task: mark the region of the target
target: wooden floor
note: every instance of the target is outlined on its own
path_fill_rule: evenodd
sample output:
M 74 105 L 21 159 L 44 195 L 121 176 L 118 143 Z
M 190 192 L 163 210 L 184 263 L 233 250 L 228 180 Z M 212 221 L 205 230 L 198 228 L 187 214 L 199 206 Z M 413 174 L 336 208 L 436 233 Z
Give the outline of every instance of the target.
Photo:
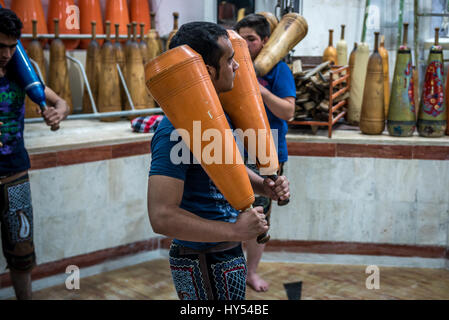
M 247 300 L 259 299 L 286 300 L 287 296 L 282 284 L 301 281 L 302 285 L 301 299 L 412 299 L 449 299 L 449 271 L 440 269 L 428 269 L 385 267 L 379 267 L 380 273 L 380 289 L 374 289 L 370 290 L 366 288 L 366 280 L 369 275 L 365 273 L 365 266 L 334 265 L 262 262 L 259 267 L 260 274 L 270 283 L 269 292 L 259 293 L 247 288 Z M 172 282 L 167 259 L 160 259 L 86 278 L 81 278 L 79 290 L 68 291 L 63 285 L 45 289 L 33 293 L 33 299 L 78 299 L 87 300 L 118 299 L 139 300 L 143 299 L 160 300 L 166 300 L 177 299 Z

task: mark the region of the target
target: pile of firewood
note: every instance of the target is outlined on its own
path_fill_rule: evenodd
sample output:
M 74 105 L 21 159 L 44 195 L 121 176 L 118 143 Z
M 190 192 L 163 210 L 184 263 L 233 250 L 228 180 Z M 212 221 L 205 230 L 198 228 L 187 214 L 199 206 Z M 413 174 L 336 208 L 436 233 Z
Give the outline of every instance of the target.
M 330 74 L 331 68 L 329 62 L 325 62 L 309 70 L 303 71 L 300 64 L 298 66 L 294 64 L 293 67 L 293 73 L 295 80 L 297 93 L 295 115 L 293 120 L 298 121 L 304 120 L 323 121 L 327 121 L 329 117 L 329 105 L 330 83 Z M 334 100 L 334 104 L 349 97 L 349 91 L 344 94 L 339 96 Z M 341 89 L 341 85 L 340 85 L 333 89 L 334 93 Z M 346 85 L 344 82 L 342 85 Z

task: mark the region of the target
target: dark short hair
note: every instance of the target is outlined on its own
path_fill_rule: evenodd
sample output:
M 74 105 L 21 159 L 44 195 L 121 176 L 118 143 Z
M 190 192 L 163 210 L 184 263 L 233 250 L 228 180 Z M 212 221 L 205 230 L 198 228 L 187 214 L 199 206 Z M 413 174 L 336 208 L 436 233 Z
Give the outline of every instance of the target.
M 9 9 L 4 8 L 0 8 L 0 33 L 2 33 L 10 37 L 14 37 L 15 39 L 19 39 L 21 36 L 21 30 L 23 27 L 23 25 L 21 21 L 13 11 Z
M 253 29 L 256 33 L 262 40 L 266 37 L 270 37 L 270 26 L 268 21 L 263 15 L 257 14 L 249 14 L 242 19 L 234 26 L 234 30 L 238 32 L 242 28 L 247 27 Z
M 170 49 L 183 45 L 188 45 L 199 54 L 201 55 L 206 65 L 214 66 L 219 72 L 219 61 L 223 54 L 222 49 L 218 43 L 220 37 L 229 37 L 225 28 L 217 24 L 209 22 L 190 22 L 182 25 L 171 40 L 169 46 Z

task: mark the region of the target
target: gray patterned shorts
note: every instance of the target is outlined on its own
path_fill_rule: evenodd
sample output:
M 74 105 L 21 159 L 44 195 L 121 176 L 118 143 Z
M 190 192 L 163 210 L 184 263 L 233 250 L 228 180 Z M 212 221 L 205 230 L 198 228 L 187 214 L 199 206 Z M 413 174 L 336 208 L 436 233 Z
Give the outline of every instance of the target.
M 35 255 L 33 239 L 33 213 L 31 199 L 31 193 L 28 173 L 27 174 L 13 181 L 0 185 L 0 215 L 2 246 L 4 255 L 10 269 L 19 272 L 29 272 L 35 265 Z

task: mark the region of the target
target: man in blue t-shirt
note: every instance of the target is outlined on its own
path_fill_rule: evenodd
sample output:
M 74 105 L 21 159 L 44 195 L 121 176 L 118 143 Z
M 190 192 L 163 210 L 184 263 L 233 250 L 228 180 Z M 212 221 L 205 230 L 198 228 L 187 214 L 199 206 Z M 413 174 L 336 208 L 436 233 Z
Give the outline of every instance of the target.
M 260 85 L 260 90 L 269 122 L 274 136 L 278 152 L 278 158 L 280 166 L 279 175 L 283 175 L 283 167 L 288 158 L 286 135 L 288 128 L 287 121 L 294 117 L 296 94 L 296 88 L 293 76 L 290 69 L 285 62 L 279 61 L 265 76 L 258 78 Z M 268 40 L 270 35 L 270 25 L 264 16 L 257 14 L 250 14 L 238 22 L 233 28 L 246 40 L 252 60 L 254 61 Z M 268 290 L 268 283 L 261 278 L 256 272 L 260 260 L 265 246 L 264 244 L 259 244 L 255 239 L 247 242 L 247 255 L 248 273 L 247 282 L 255 291 L 264 291 Z M 269 219 L 271 211 L 271 199 L 266 197 L 261 196 L 256 198 L 255 205 L 260 205 L 264 207 L 264 212 Z M 248 163 L 248 166 L 257 173 L 257 167 Z
M 179 152 L 186 151 L 177 132 L 168 119 L 164 117 L 153 137 L 151 145 L 152 157 L 148 188 L 148 209 L 151 226 L 155 232 L 174 238 L 170 248 L 169 259 L 173 282 L 180 299 L 207 300 L 237 300 L 245 298 L 246 288 L 246 262 L 241 245 L 241 241 L 252 239 L 267 231 L 268 227 L 262 207 L 256 207 L 240 213 L 233 208 L 218 189 L 198 162 L 194 162 L 193 156 L 187 149 L 188 161 L 174 161 Z M 214 87 L 217 93 L 231 90 L 238 65 L 234 58 L 234 52 L 226 30 L 215 23 L 201 22 L 193 22 L 182 25 L 170 43 L 170 49 L 182 45 L 186 44 L 202 56 Z M 281 176 L 274 182 L 269 179 L 264 179 L 247 169 L 254 192 L 275 199 L 286 199 L 290 196 L 287 178 Z
M 8 64 L 15 52 L 17 43 L 21 35 L 22 23 L 13 11 L 0 7 L 0 156 L 0 218 L 3 252 L 9 267 L 12 282 L 17 299 L 31 299 L 31 271 L 35 264 L 35 256 L 33 238 L 33 215 L 28 170 L 30 166 L 30 160 L 24 145 L 25 90 L 20 87 L 15 78 L 15 70 L 6 69 Z M 48 126 L 58 125 L 67 115 L 69 109 L 67 103 L 48 88 L 44 88 L 49 107 L 42 114 Z

